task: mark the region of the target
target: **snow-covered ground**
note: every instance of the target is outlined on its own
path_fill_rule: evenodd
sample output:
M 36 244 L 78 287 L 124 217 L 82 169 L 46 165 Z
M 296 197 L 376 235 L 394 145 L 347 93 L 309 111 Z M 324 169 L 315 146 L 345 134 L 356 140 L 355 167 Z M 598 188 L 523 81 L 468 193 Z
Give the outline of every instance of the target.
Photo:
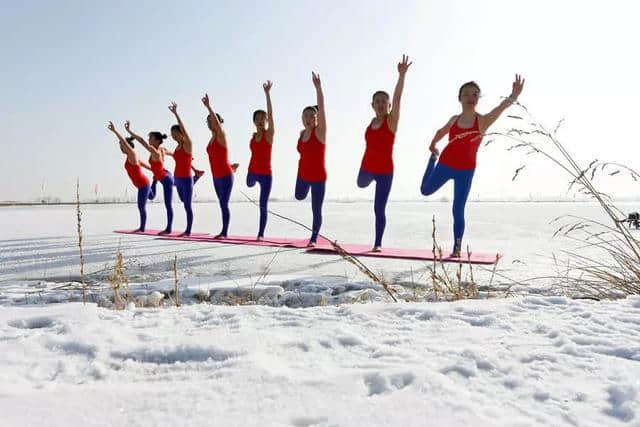
M 106 286 L 118 249 L 122 252 L 132 293 L 147 302 L 174 288 L 172 261 L 177 255 L 183 306 L 179 307 L 111 309 L 71 302 L 79 296 L 65 288 L 78 279 L 79 268 L 74 207 L 8 207 L 0 210 L 0 426 L 59 425 L 371 426 L 484 425 L 640 425 L 640 297 L 601 303 L 548 295 L 548 284 L 526 280 L 554 270 L 551 254 L 569 248 L 567 240 L 553 239 L 552 218 L 569 213 L 598 217 L 598 208 L 592 204 L 473 203 L 468 206 L 467 243 L 476 251 L 505 253 L 490 292 L 510 286 L 515 297 L 460 301 L 452 303 L 412 302 L 390 303 L 384 291 L 340 258 L 332 255 L 310 255 L 298 250 L 167 241 L 141 236 L 114 235 L 110 230 L 135 226 L 136 214 L 133 206 L 84 206 L 85 270 L 92 287 L 92 298 L 105 306 Z M 385 246 L 431 247 L 431 215 L 436 214 L 439 238 L 446 248 L 450 240 L 449 203 L 390 203 Z M 326 203 L 324 231 L 328 237 L 351 243 L 369 243 L 373 224 L 371 203 Z M 371 269 L 391 282 L 407 300 L 428 281 L 425 262 L 363 259 Z M 257 208 L 246 203 L 234 203 L 232 234 L 255 234 Z M 197 204 L 194 230 L 216 232 L 220 224 L 217 204 Z M 273 210 L 309 223 L 308 203 L 272 203 Z M 267 235 L 306 237 L 304 229 L 272 217 Z M 162 205 L 150 206 L 149 227 L 162 227 Z M 491 269 L 476 267 L 473 274 L 480 286 L 489 280 Z M 176 208 L 177 228 L 183 227 L 183 212 Z M 253 305 L 224 305 L 239 300 Z M 621 209 L 637 210 L 632 204 Z

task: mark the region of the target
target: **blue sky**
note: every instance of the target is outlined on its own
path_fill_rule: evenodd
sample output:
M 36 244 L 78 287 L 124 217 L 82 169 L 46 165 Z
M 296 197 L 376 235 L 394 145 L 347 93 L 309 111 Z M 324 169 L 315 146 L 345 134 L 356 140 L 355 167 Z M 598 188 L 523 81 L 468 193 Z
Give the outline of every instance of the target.
M 328 134 L 328 198 L 372 198 L 372 189 L 360 190 L 354 184 L 364 147 L 364 130 L 373 114 L 369 102 L 376 89 L 392 91 L 397 77 L 396 64 L 404 52 L 416 61 L 408 73 L 395 152 L 396 173 L 391 198 L 419 198 L 418 185 L 426 160 L 427 139 L 458 109 L 456 97 L 458 85 L 472 79 L 480 82 L 484 95 L 478 110 L 484 113 L 508 94 L 515 71 L 528 78 L 522 100 L 542 121 L 568 120 L 561 136 L 573 152 L 584 162 L 594 158 L 633 162 L 640 152 L 630 128 L 635 129 L 640 69 L 635 43 L 640 37 L 635 20 L 640 8 L 633 2 L 585 2 L 579 6 L 557 2 L 457 1 L 452 2 L 312 1 L 212 2 L 62 2 L 13 2 L 3 7 L 0 73 L 3 83 L 2 119 L 3 153 L 0 159 L 4 185 L 0 187 L 0 200 L 32 200 L 44 193 L 64 199 L 73 199 L 76 177 L 80 177 L 83 194 L 91 195 L 96 184 L 102 197 L 121 196 L 130 185 L 122 167 L 123 157 L 105 125 L 111 118 L 120 128 L 127 118 L 141 134 L 153 130 L 166 131 L 174 123 L 166 106 L 175 99 L 194 141 L 196 164 L 208 170 L 205 147 L 209 137 L 200 96 L 207 90 L 215 108 L 224 116 L 232 160 L 242 164 L 233 194 L 239 199 L 248 162 L 252 110 L 265 107 L 261 82 L 272 79 L 276 125 L 273 196 L 290 197 L 293 190 L 297 161 L 296 143 L 302 107 L 315 102 L 310 72 L 317 69 L 323 80 L 327 106 Z M 482 149 L 471 197 L 548 196 L 562 194 L 562 177 L 541 161 L 530 165 L 517 182 L 511 182 L 512 171 L 524 161 L 498 144 Z M 209 173 L 206 183 L 197 187 L 197 198 L 215 197 Z M 636 190 L 632 183 L 602 183 L 627 194 Z

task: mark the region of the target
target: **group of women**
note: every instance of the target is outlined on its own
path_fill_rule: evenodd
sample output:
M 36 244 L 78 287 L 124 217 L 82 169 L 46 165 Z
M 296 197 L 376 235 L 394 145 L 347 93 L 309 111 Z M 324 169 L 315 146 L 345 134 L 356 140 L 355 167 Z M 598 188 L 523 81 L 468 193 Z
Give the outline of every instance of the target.
M 454 181 L 453 215 L 454 221 L 454 244 L 451 256 L 460 256 L 465 225 L 464 211 L 476 166 L 476 155 L 484 134 L 506 108 L 516 101 L 523 89 L 524 79 L 516 74 L 511 94 L 489 113 L 484 115 L 477 113 L 476 108 L 480 95 L 480 87 L 473 81 L 461 85 L 458 96 L 462 112 L 451 117 L 443 127 L 437 131 L 429 147 L 430 155 L 421 185 L 422 195 L 431 195 L 450 180 Z M 118 138 L 121 150 L 126 155 L 125 168 L 132 182 L 138 189 L 138 207 L 140 214 L 140 228 L 136 231 L 144 231 L 146 223 L 146 201 L 155 198 L 157 181 L 162 184 L 167 217 L 167 226 L 160 234 L 171 233 L 173 220 L 172 195 L 174 185 L 186 211 L 187 226 L 182 236 L 190 235 L 193 221 L 192 198 L 194 185 L 204 172 L 193 167 L 192 160 L 193 144 L 178 113 L 176 104 L 172 102 L 169 108 L 178 122 L 171 127 L 171 136 L 178 143 L 173 152 L 161 146 L 166 136 L 159 132 L 149 132 L 147 142 L 132 130 L 127 120 L 124 127 L 130 136 L 125 139 L 110 121 L 108 127 Z M 371 105 L 376 115 L 365 130 L 366 146 L 357 179 L 357 187 L 364 188 L 375 182 L 374 212 L 375 216 L 375 238 L 372 251 L 381 251 L 386 221 L 385 213 L 394 175 L 393 148 L 400 116 L 402 94 L 406 74 L 412 63 L 406 55 L 397 66 L 398 78 L 392 99 L 386 91 L 376 91 L 373 95 Z M 313 218 L 309 246 L 315 246 L 322 224 L 322 208 L 327 177 L 325 158 L 327 128 L 323 91 L 319 75 L 312 72 L 312 80 L 316 93 L 316 105 L 305 107 L 302 111 L 303 130 L 299 134 L 297 149 L 300 156 L 294 197 L 298 200 L 306 199 L 310 192 Z M 246 181 L 249 187 L 260 185 L 258 241 L 263 239 L 267 222 L 268 202 L 272 184 L 271 156 L 275 130 L 272 104 L 270 94 L 272 83 L 268 81 L 263 86 L 268 110 L 254 110 L 253 121 L 256 129 L 249 143 L 251 154 Z M 228 143 L 221 116 L 213 110 L 209 97 L 205 93 L 202 102 L 207 111 L 207 124 L 211 132 L 211 137 L 206 149 L 222 216 L 222 229 L 217 238 L 227 238 L 230 219 L 229 201 L 238 164 L 230 164 L 228 156 Z M 140 160 L 134 149 L 134 140 L 139 142 L 150 154 L 148 164 Z M 175 164 L 173 176 L 163 165 L 167 156 L 173 157 Z M 447 133 L 449 142 L 440 154 L 437 144 Z M 142 167 L 153 172 L 153 183 L 144 175 Z

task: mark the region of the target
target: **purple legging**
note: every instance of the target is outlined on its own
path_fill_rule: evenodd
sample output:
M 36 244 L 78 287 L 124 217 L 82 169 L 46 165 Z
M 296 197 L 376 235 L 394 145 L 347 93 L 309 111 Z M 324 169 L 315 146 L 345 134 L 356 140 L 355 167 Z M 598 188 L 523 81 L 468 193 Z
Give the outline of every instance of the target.
M 364 188 L 370 185 L 372 181 L 376 180 L 376 185 L 374 201 L 375 227 L 375 242 L 374 246 L 379 247 L 382 245 L 382 240 L 386 224 L 386 207 L 392 184 L 393 178 L 393 174 L 374 174 L 361 169 L 358 176 L 357 183 L 358 187 Z
M 164 202 L 167 213 L 167 225 L 164 232 L 171 233 L 172 229 L 172 224 L 174 213 L 173 214 L 172 201 L 173 187 L 175 184 L 174 179 L 172 175 L 169 171 L 165 170 L 167 175 L 159 182 L 163 185 Z M 149 200 L 153 200 L 156 195 L 156 186 L 158 181 L 153 180 L 149 196 Z
M 137 199 L 137 204 L 139 212 L 140 218 L 140 227 L 136 231 L 144 232 L 145 231 L 147 215 L 146 210 L 146 204 L 149 197 L 150 189 L 150 185 L 146 185 L 146 186 L 138 188 Z
M 272 175 L 268 175 L 256 174 L 249 172 L 246 181 L 248 187 L 253 187 L 256 183 L 260 183 L 259 209 L 260 207 L 259 228 L 258 237 L 264 237 L 264 232 L 267 224 L 268 202 L 269 197 L 272 185 Z
M 216 193 L 218 197 L 221 210 L 223 227 L 219 235 L 226 237 L 228 233 L 230 218 L 229 200 L 233 186 L 233 173 L 223 178 L 213 178 L 214 186 Z
M 325 192 L 325 182 L 312 182 L 306 181 L 298 177 L 296 182 L 295 197 L 298 200 L 304 200 L 311 189 L 312 214 L 313 212 L 312 232 L 310 242 L 315 243 L 317 239 L 322 223 L 322 208 Z

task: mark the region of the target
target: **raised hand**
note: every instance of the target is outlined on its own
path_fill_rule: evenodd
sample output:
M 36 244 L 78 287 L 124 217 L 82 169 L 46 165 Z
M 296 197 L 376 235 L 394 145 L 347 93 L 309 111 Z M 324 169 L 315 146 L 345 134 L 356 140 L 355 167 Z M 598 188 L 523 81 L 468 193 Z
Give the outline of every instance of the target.
M 525 80 L 521 75 L 517 74 L 516 73 L 515 79 L 512 85 L 512 91 L 511 96 L 515 101 L 522 92 L 525 81 Z
M 316 89 L 320 89 L 321 87 L 321 82 L 319 74 L 317 74 L 314 72 L 312 72 L 312 80 L 314 85 Z
M 109 121 L 107 127 L 110 131 L 115 132 L 115 127 L 112 121 Z
M 269 93 L 272 87 L 272 82 L 269 80 L 267 80 L 267 82 L 263 84 L 263 88 L 265 92 L 265 93 Z
M 125 120 L 124 126 L 125 130 L 130 133 L 132 133 L 130 129 L 130 122 L 128 119 L 126 122 Z
M 204 105 L 208 108 L 210 107 L 210 100 L 208 94 L 205 93 L 204 97 L 201 99 Z
M 177 114 L 177 105 L 176 103 L 172 101 L 168 107 L 168 108 L 173 114 Z
M 407 55 L 403 55 L 402 60 L 402 62 L 398 63 L 397 68 L 399 73 L 402 75 L 406 74 L 412 62 L 409 62 L 409 58 Z

